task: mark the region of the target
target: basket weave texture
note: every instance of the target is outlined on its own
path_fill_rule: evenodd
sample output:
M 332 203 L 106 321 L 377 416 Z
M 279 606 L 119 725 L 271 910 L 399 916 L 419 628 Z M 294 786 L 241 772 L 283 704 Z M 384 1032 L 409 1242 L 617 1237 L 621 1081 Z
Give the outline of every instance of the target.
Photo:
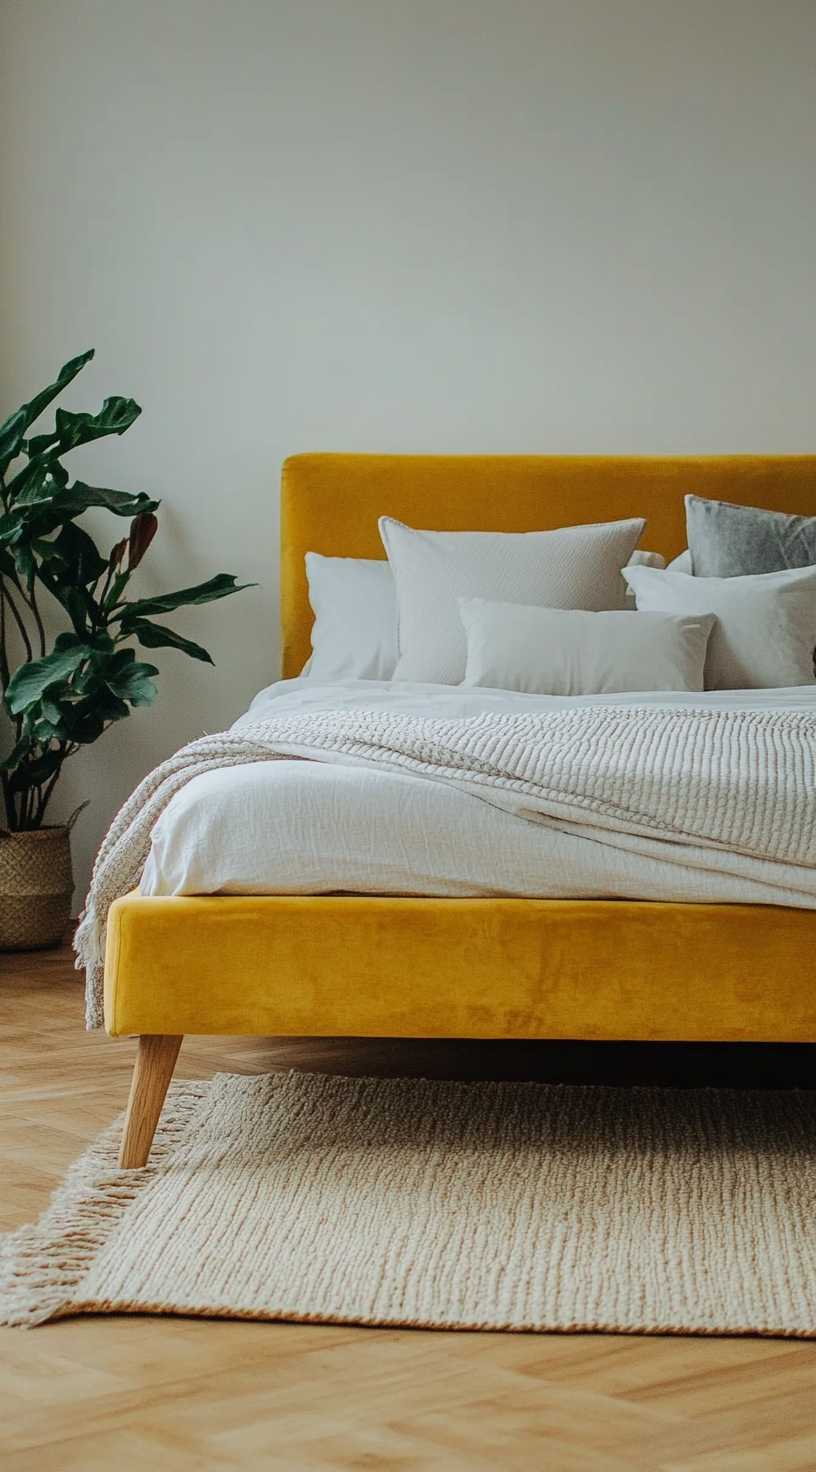
M 70 830 L 66 825 L 25 832 L 0 834 L 0 950 L 40 949 L 57 945 L 63 939 L 69 919 L 74 886 L 71 863 Z

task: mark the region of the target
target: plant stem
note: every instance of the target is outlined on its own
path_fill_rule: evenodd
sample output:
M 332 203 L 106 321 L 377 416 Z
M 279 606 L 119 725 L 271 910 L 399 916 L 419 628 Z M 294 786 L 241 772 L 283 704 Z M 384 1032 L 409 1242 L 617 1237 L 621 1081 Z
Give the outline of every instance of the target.
M 68 754 L 67 743 L 61 743 L 60 748 L 62 755 L 60 765 L 52 775 L 45 786 L 38 789 L 38 804 L 34 818 L 33 826 L 39 828 L 42 824 L 47 806 L 61 772 L 62 762 Z
M 45 789 L 41 786 L 35 789 L 36 795 L 36 806 L 33 811 L 32 824 L 33 829 L 41 826 L 47 803 L 53 789 L 55 779 L 58 774 L 58 771 L 49 781 Z
M 35 584 L 27 593 L 15 569 L 13 576 L 13 582 L 25 605 L 31 613 L 35 621 L 37 627 L 41 649 L 41 655 L 45 656 L 46 646 L 45 633 L 36 598 Z
M 9 683 L 10 677 L 10 670 L 7 653 L 5 597 L 3 593 L 3 583 L 0 577 L 0 678 L 2 682 L 4 694 Z
M 41 658 L 45 656 L 47 648 L 45 630 L 38 606 L 36 595 L 36 587 L 34 584 L 31 589 L 30 596 L 26 600 L 34 618 L 37 627 L 40 645 L 40 652 Z
M 4 773 L 0 779 L 2 782 L 2 789 L 7 828 L 11 831 L 15 831 L 16 825 L 16 813 L 8 775 Z
M 0 595 L 8 604 L 13 615 L 27 652 L 27 660 L 31 661 L 33 657 L 33 651 L 29 636 L 23 620 L 11 595 L 8 578 L 4 577 L 0 581 Z
M 100 610 L 104 604 L 104 601 L 110 588 L 112 579 L 114 575 L 114 570 L 113 566 L 109 564 L 101 592 L 95 592 L 95 600 Z

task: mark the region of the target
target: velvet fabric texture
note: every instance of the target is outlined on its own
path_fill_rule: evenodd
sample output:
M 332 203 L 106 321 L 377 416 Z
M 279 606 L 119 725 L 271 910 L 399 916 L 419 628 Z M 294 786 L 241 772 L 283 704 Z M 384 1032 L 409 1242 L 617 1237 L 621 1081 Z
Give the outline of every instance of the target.
M 816 988 L 813 983 L 816 912 L 777 907 L 671 904 L 608 900 L 439 899 L 359 896 L 131 897 L 115 901 L 109 916 L 105 985 L 105 1027 L 115 1035 L 142 1033 L 251 1035 L 779 1041 L 816 1040 Z

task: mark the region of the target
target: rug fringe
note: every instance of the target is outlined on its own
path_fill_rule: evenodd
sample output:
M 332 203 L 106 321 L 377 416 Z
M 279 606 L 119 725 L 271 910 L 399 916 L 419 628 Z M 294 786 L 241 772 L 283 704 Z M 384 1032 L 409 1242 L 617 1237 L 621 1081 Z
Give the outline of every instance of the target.
M 30 1328 L 71 1312 L 77 1297 L 75 1290 L 118 1225 L 128 1206 L 153 1178 L 178 1145 L 188 1125 L 210 1087 L 208 1081 L 172 1083 L 154 1142 L 148 1166 L 126 1171 L 117 1168 L 123 1116 L 119 1117 L 74 1163 L 38 1222 L 24 1226 L 0 1240 L 0 1326 Z

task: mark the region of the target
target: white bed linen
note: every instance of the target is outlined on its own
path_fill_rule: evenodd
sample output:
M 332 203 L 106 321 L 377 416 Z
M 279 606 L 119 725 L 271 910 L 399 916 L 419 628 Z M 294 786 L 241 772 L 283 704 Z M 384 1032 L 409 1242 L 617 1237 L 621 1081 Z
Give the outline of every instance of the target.
M 154 828 L 151 853 L 139 888 L 147 895 L 355 892 L 452 896 L 619 897 L 689 901 L 771 903 L 816 909 L 816 871 L 657 839 L 616 835 L 614 844 L 587 838 L 566 822 L 527 820 L 446 784 L 349 765 L 294 760 L 221 769 L 192 779 L 172 800 Z M 816 710 L 816 686 L 767 690 L 554 697 L 478 688 L 351 680 L 323 686 L 304 678 L 277 683 L 260 693 L 232 729 L 272 716 L 335 709 L 392 710 L 443 717 L 476 715 L 486 711 L 548 711 L 590 705 L 690 706 L 721 709 Z

